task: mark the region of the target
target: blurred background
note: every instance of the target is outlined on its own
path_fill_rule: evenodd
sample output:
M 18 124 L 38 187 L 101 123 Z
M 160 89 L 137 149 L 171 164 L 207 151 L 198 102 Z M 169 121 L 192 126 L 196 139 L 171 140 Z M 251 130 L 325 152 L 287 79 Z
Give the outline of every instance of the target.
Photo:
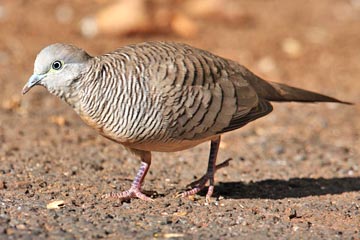
M 169 223 L 151 225 L 151 217 L 163 210 L 161 205 L 150 210 L 139 201 L 132 202 L 128 211 L 112 205 L 100 205 L 99 196 L 110 191 L 128 188 L 140 162 L 86 126 L 70 108 L 40 87 L 35 87 L 25 96 L 21 96 L 22 88 L 32 73 L 35 56 L 43 47 L 56 42 L 70 43 L 82 48 L 92 55 L 102 54 L 128 44 L 155 40 L 183 42 L 239 62 L 264 79 L 280 82 L 319 92 L 347 101 L 360 103 L 360 0 L 146 0 L 0 0 L 0 194 L 9 201 L 6 216 L 19 222 L 19 228 L 44 232 L 66 225 L 77 237 L 92 238 L 90 229 L 104 235 L 104 224 L 110 228 L 111 224 L 100 219 L 94 220 L 93 216 L 103 216 L 105 209 L 111 214 L 130 215 L 139 208 L 150 213 L 142 223 L 142 229 L 162 228 Z M 299 204 L 307 204 L 310 213 L 303 217 L 304 226 L 297 225 L 298 232 L 309 234 L 307 221 L 323 230 L 335 229 L 333 233 L 352 231 L 359 218 L 339 218 L 335 213 L 359 211 L 346 209 L 360 196 L 346 192 L 359 191 L 360 105 L 319 104 L 275 103 L 274 112 L 240 130 L 227 134 L 223 138 L 219 159 L 234 158 L 234 163 L 217 175 L 217 180 L 230 183 L 214 188 L 227 198 L 222 202 L 236 208 L 238 203 L 230 199 L 241 199 L 243 207 L 238 209 L 252 224 L 242 224 L 242 220 L 232 219 L 235 227 L 245 228 L 249 233 L 258 227 L 264 231 L 275 231 L 278 227 L 292 236 L 288 218 L 282 221 L 286 206 L 293 207 L 289 197 L 296 197 Z M 171 194 L 183 187 L 205 171 L 209 146 L 205 144 L 191 150 L 177 153 L 154 153 L 153 169 L 148 174 L 145 188 L 157 191 L 164 195 L 163 201 L 172 203 Z M 72 213 L 82 220 L 95 223 L 88 228 L 60 214 L 57 219 L 48 216 L 48 212 L 33 214 L 34 203 L 42 204 L 39 209 L 52 199 L 60 199 L 76 201 L 68 205 L 78 209 L 82 203 L 95 205 L 90 215 L 77 212 Z M 200 208 L 187 218 L 183 227 L 184 231 L 203 231 L 195 223 L 207 209 Z M 280 214 L 278 222 L 271 217 L 260 218 L 252 213 L 252 202 L 242 198 L 258 199 L 255 207 L 266 213 L 273 207 L 280 209 L 273 215 Z M 131 225 L 133 220 L 120 222 L 128 226 L 121 230 L 116 219 L 112 219 L 113 231 L 129 235 L 128 228 L 136 230 L 139 225 Z M 204 218 L 205 224 L 218 224 L 210 230 L 203 230 L 204 235 L 228 229 L 221 228 L 223 221 Z M 16 224 L 4 225 L 0 221 L 0 231 L 4 226 L 16 233 Z M 29 204 L 30 208 L 19 213 L 17 206 Z M 328 200 L 315 198 L 327 194 L 335 194 Z M 267 179 L 280 179 L 278 183 L 262 183 Z M 37 224 L 50 219 L 49 228 Z M 298 179 L 291 187 L 288 179 Z M 245 190 L 243 183 L 253 184 Z M 331 212 L 335 203 L 339 211 Z M 269 196 L 279 200 L 268 201 Z
M 1 102 L 15 98 L 32 70 L 33 61 L 38 51 L 46 45 L 56 42 L 72 43 L 85 49 L 91 54 L 95 55 L 110 51 L 123 45 L 150 40 L 161 40 L 185 42 L 239 62 L 266 79 L 300 85 L 306 84 L 309 88 L 340 97 L 344 95 L 337 92 L 356 93 L 353 85 L 358 82 L 360 58 L 360 25 L 360 0 L 303 1 L 269 0 L 246 1 L 234 0 L 127 0 L 53 1 L 1 0 L 0 5 L 0 60 Z M 348 100 L 357 101 L 356 97 Z
M 282 82 L 306 84 L 310 88 L 340 97 L 339 90 L 350 93 L 356 89 L 351 84 L 356 84 L 359 74 L 360 0 L 305 1 L 267 0 L 246 1 L 232 0 L 127 0 L 53 1 L 1 0 L 0 5 L 0 74 L 2 107 L 9 105 L 19 105 L 19 91 L 31 72 L 34 58 L 39 50 L 50 43 L 59 42 L 72 43 L 85 49 L 92 54 L 100 54 L 128 44 L 149 40 L 164 40 L 185 42 L 237 61 L 247 66 L 262 77 Z M 358 99 L 346 99 L 355 101 Z

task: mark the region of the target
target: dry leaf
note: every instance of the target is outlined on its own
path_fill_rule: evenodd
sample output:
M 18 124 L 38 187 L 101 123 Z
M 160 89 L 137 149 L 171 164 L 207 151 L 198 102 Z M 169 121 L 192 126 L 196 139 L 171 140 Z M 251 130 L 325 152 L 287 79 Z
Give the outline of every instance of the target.
M 52 115 L 54 116 L 50 116 L 49 120 L 50 122 L 62 127 L 63 126 L 67 124 L 67 123 L 66 119 L 62 116 L 58 116 Z
M 2 106 L 3 109 L 8 110 L 15 111 L 13 110 L 18 110 L 21 106 L 21 100 L 19 96 L 13 96 L 11 97 L 7 100 L 3 101 Z
M 62 207 L 64 207 L 65 203 L 63 200 L 58 200 L 48 203 L 46 207 L 48 208 L 46 209 L 58 209 Z
M 185 211 L 179 211 L 181 212 L 177 212 L 173 213 L 173 217 L 174 216 L 182 217 L 187 215 L 187 212 Z
M 183 238 L 185 235 L 182 233 L 155 233 L 154 236 L 156 238 Z

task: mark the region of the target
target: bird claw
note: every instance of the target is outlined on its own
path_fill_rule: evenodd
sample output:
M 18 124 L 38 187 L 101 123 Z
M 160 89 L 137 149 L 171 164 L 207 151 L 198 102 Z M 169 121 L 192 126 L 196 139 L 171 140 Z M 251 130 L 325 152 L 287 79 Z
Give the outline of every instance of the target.
M 185 186 L 188 188 L 194 188 L 200 185 L 202 185 L 203 181 L 204 183 L 204 184 L 208 181 L 208 177 L 206 173 L 204 176 L 203 176 L 199 179 L 192 182 Z
M 208 190 L 206 196 L 206 203 L 210 203 L 212 194 L 213 194 L 214 186 L 212 185 L 211 184 L 208 188 Z
M 138 198 L 145 201 L 155 201 L 143 193 L 142 193 L 139 188 L 131 187 L 130 189 L 122 192 L 114 192 L 106 194 L 103 195 L 102 198 L 111 198 L 115 199 L 126 200 L 134 198 Z
M 205 186 L 207 182 L 208 182 L 210 178 L 210 174 L 208 173 L 207 173 L 199 179 L 187 185 L 187 187 L 191 187 L 191 189 L 187 191 L 180 193 L 179 193 L 175 196 L 176 198 L 185 197 L 191 196 L 196 194 L 202 190 Z M 230 158 L 215 166 L 215 171 L 216 171 L 224 167 L 225 167 L 229 166 L 229 162 L 233 159 Z M 212 185 L 211 184 L 208 188 L 208 190 L 206 196 L 206 202 L 209 203 L 214 190 L 214 186 Z
M 193 188 L 189 190 L 178 194 L 177 197 L 186 197 L 194 195 L 201 191 L 205 186 L 208 180 L 209 180 L 209 176 L 205 175 L 200 179 L 198 180 L 197 181 L 190 184 L 189 185 Z M 211 197 L 212 193 L 212 191 L 209 195 L 209 190 L 208 192 L 207 196 Z M 209 186 L 209 189 L 210 189 L 211 186 Z

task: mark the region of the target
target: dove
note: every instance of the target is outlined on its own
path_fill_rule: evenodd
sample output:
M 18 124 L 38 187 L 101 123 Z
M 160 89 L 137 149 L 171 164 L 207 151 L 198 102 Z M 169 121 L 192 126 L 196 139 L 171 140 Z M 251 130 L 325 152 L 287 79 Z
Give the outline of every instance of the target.
M 217 170 L 228 165 L 229 161 L 216 165 L 216 161 L 222 134 L 238 129 L 249 123 L 270 113 L 273 109 L 270 101 L 287 102 L 330 102 L 351 104 L 328 96 L 279 83 L 265 81 L 237 62 L 217 56 L 209 52 L 185 44 L 169 42 L 145 42 L 122 47 L 112 52 L 97 56 L 92 56 L 82 49 L 69 44 L 58 43 L 47 46 L 37 55 L 34 65 L 34 71 L 23 89 L 23 95 L 36 85 L 43 86 L 52 94 L 58 97 L 71 106 L 84 122 L 103 136 L 124 146 L 141 160 L 141 165 L 129 189 L 125 191 L 106 194 L 106 196 L 121 199 L 137 198 L 149 201 L 153 199 L 143 193 L 141 187 L 151 164 L 151 152 L 171 152 L 185 150 L 204 142 L 211 142 L 207 170 L 203 177 L 191 184 L 192 188 L 178 195 L 184 197 L 196 194 L 209 184 L 206 196 L 207 202 L 212 197 L 215 183 L 214 176 Z

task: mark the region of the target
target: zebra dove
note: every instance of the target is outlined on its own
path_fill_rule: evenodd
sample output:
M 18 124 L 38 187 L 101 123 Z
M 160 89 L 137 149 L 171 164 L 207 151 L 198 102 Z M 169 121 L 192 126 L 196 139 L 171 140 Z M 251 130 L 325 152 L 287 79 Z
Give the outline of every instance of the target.
M 237 129 L 256 119 L 269 114 L 273 108 L 269 101 L 326 102 L 333 102 L 351 104 L 327 96 L 278 83 L 263 80 L 238 63 L 184 44 L 163 42 L 148 42 L 119 48 L 113 52 L 93 57 L 83 50 L 71 45 L 57 43 L 46 47 L 37 55 L 34 66 L 34 73 L 23 88 L 23 95 L 36 85 L 44 86 L 49 92 L 59 97 L 71 106 L 87 124 L 94 128 L 103 136 L 123 145 L 141 159 L 141 166 L 129 190 L 123 192 L 106 194 L 108 196 L 122 199 L 137 198 L 144 200 L 153 200 L 141 192 L 141 185 L 151 164 L 151 151 L 171 152 L 187 149 L 206 141 L 211 141 L 207 171 L 204 176 L 192 184 L 192 189 L 180 194 L 184 197 L 198 193 L 209 182 L 206 199 L 210 200 L 214 187 L 214 174 L 216 170 L 227 165 L 228 161 L 216 166 L 216 160 L 219 147 L 221 134 Z

